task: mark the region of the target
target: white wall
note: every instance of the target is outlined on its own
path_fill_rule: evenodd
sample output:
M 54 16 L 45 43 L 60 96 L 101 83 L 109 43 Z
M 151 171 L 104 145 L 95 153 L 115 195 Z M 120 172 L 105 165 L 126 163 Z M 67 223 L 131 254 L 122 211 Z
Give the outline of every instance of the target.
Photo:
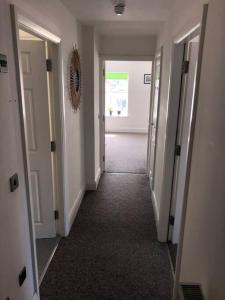
M 100 55 L 119 56 L 145 56 L 154 55 L 156 46 L 156 37 L 154 36 L 101 36 L 100 41 Z
M 224 33 L 225 23 L 225 2 L 222 0 L 212 0 L 209 5 L 209 9 L 205 41 L 199 93 L 197 115 L 191 169 L 191 179 L 189 189 L 182 260 L 181 271 L 181 281 L 196 282 L 200 282 L 203 288 L 204 294 L 206 300 L 221 300 L 225 299 L 225 221 L 225 203 L 224 199 L 225 191 L 225 161 L 224 157 L 225 149 L 225 141 L 224 136 L 225 120 L 224 116 L 225 106 L 225 86 L 224 82 L 225 74 L 224 54 L 225 48 L 225 37 Z
M 12 299 L 16 299 L 31 300 L 33 296 L 33 290 L 31 264 L 31 257 L 28 222 L 28 217 L 26 207 L 26 196 L 24 179 L 23 160 L 20 136 L 19 114 L 18 109 L 16 84 L 15 77 L 12 40 L 10 29 L 10 16 L 8 2 L 7 0 L 1 0 L 0 5 L 0 52 L 8 54 L 9 64 L 9 74 L 0 74 L 1 94 L 1 116 L 0 120 L 1 124 L 0 128 L 1 142 L 0 165 L 1 169 L 0 210 L 1 229 L 0 250 L 1 264 L 0 279 L 0 298 L 5 300 L 7 295 Z M 79 201 L 79 197 L 84 189 L 85 184 L 84 179 L 84 174 L 83 119 L 83 106 L 80 111 L 74 114 L 68 97 L 67 86 L 67 69 L 68 57 L 75 42 L 80 49 L 80 27 L 73 17 L 58 0 L 50 1 L 30 1 L 14 0 L 13 2 L 29 16 L 35 22 L 62 38 L 62 56 L 63 76 L 61 79 L 64 85 L 63 96 L 61 100 L 63 111 L 62 119 L 64 128 L 63 132 L 65 144 L 63 160 L 64 164 L 64 171 L 63 178 L 65 206 L 65 214 L 66 220 L 65 233 L 68 233 L 71 224 Z M 19 190 L 11 194 L 9 191 L 9 176 L 18 171 L 20 184 Z M 24 265 L 27 267 L 27 278 L 23 286 L 19 288 L 17 280 L 19 273 Z
M 149 112 L 150 100 L 150 93 L 151 85 L 147 84 L 144 84 L 144 74 L 151 74 L 152 63 L 148 61 L 106 61 L 105 66 L 105 72 L 129 72 L 128 93 L 128 117 L 106 117 L 105 127 L 107 132 L 128 132 L 147 133 L 148 131 Z

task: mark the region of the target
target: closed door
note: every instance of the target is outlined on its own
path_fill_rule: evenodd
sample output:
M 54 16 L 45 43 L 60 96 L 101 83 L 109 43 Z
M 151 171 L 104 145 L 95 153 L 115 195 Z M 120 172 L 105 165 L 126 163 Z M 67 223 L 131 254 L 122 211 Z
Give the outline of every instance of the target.
M 56 233 L 54 216 L 53 193 L 53 187 L 51 163 L 50 130 L 48 93 L 46 65 L 45 42 L 40 40 L 41 41 L 21 41 L 21 52 L 24 87 L 24 94 L 25 102 L 27 139 L 29 154 L 31 187 L 32 191 L 33 212 L 36 238 L 45 238 L 54 237 Z
M 160 83 L 161 63 L 161 52 L 156 56 L 155 60 L 154 69 L 154 75 L 153 92 L 152 111 L 150 125 L 151 129 L 150 148 L 150 182 L 153 190 L 154 182 L 155 160 L 156 145 L 157 139 L 158 118 L 159 105 L 160 89 Z
M 173 242 L 178 244 L 180 234 L 181 222 L 184 192 L 187 164 L 187 160 L 189 144 L 190 134 L 190 129 L 192 116 L 192 112 L 194 96 L 196 75 L 198 55 L 198 46 L 199 48 L 198 36 L 194 41 L 190 41 L 188 45 L 189 50 L 188 53 L 189 67 L 189 71 L 187 75 L 187 82 L 185 95 L 184 110 L 183 122 L 182 127 L 182 134 L 180 139 L 181 147 L 180 162 L 179 162 L 177 183 L 176 194 L 176 198 L 175 219 L 173 235 Z
M 193 39 L 187 42 L 184 46 L 184 60 L 189 62 L 189 66 L 186 72 L 183 73 L 182 78 L 180 106 L 178 121 L 176 144 L 179 149 L 175 156 L 175 160 L 173 180 L 172 199 L 170 215 L 174 217 L 174 225 L 170 231 L 169 229 L 169 239 L 176 245 L 179 241 L 182 217 L 182 212 L 184 193 L 185 182 L 186 178 L 187 162 L 190 134 L 190 130 L 192 115 L 192 111 L 194 98 L 195 86 L 196 74 L 198 58 L 198 49 L 199 45 L 198 36 Z

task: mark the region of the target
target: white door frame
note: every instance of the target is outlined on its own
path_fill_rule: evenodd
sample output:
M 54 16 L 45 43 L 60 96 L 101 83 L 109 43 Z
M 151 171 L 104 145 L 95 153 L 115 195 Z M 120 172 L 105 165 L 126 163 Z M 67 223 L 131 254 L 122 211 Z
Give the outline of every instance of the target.
M 173 113 L 174 128 L 175 132 L 171 138 L 171 142 L 173 142 L 173 173 L 171 179 L 171 186 L 170 209 L 169 216 L 175 217 L 176 205 L 179 203 L 176 203 L 177 194 L 178 186 L 179 166 L 181 162 L 182 155 L 178 157 L 175 153 L 176 144 L 181 144 L 183 136 L 184 117 L 188 112 L 184 109 L 186 109 L 186 97 L 187 89 L 189 82 L 188 80 L 189 72 L 187 74 L 183 74 L 182 69 L 182 65 L 184 60 L 189 60 L 189 56 L 190 48 L 189 44 L 194 38 L 199 37 L 200 31 L 198 27 L 186 37 L 177 43 L 174 44 L 174 56 L 176 57 L 176 61 L 174 61 L 174 65 L 171 76 L 172 77 L 171 84 L 171 88 L 173 91 L 173 96 L 170 100 L 175 102 L 172 106 L 174 110 L 170 112 Z M 175 226 L 178 223 L 174 222 L 176 223 L 172 226 L 168 224 L 168 240 L 172 240 L 172 227 L 174 232 Z M 191 111 L 188 113 L 191 114 Z M 180 203 L 181 205 L 182 198 Z M 190 63 L 191 66 L 191 60 Z M 175 229 L 178 230 L 178 228 Z
M 52 33 L 33 21 L 32 17 L 27 16 L 27 14 L 14 5 L 10 5 L 14 51 L 18 97 L 19 108 L 20 112 L 21 130 L 24 162 L 25 180 L 26 188 L 29 227 L 30 235 L 30 240 L 33 272 L 34 286 L 35 291 L 33 299 L 39 299 L 39 288 L 36 247 L 32 199 L 31 184 L 29 172 L 30 168 L 29 163 L 29 156 L 27 139 L 24 96 L 23 85 L 22 65 L 20 51 L 19 28 L 23 28 L 37 36 L 38 36 L 45 40 L 53 43 L 53 59 L 56 70 L 53 74 L 54 85 L 55 113 L 53 122 L 56 129 L 57 151 L 56 150 L 57 172 L 57 184 L 58 200 L 56 204 L 56 208 L 59 212 L 60 217 L 56 224 L 56 232 L 64 237 L 66 231 L 65 216 L 65 205 L 64 196 L 65 194 L 63 181 L 65 169 L 64 166 L 65 141 L 63 124 L 64 110 L 61 99 L 63 99 L 63 80 L 61 38 Z
M 100 109 L 99 107 L 100 114 L 99 118 L 100 122 L 100 160 L 101 172 L 105 172 L 105 79 L 104 75 L 105 69 L 105 61 L 151 61 L 152 63 L 152 71 L 153 69 L 154 60 L 155 56 L 154 55 L 150 55 L 140 56 L 136 55 L 132 56 L 122 55 L 101 55 L 100 58 L 100 81 L 99 79 L 100 85 Z M 149 157 L 148 144 L 147 147 L 147 162 L 146 169 L 148 173 L 148 159 L 149 161 L 148 155 Z M 151 94 L 149 99 L 150 105 L 151 108 Z M 149 126 L 148 128 L 148 139 L 149 137 Z M 152 87 L 151 85 L 151 89 L 152 91 Z
M 152 125 L 151 127 L 152 113 L 153 100 L 154 92 L 154 83 L 153 83 L 155 75 L 155 56 L 154 59 L 152 62 L 152 68 L 151 85 L 150 102 L 149 108 L 149 112 L 148 129 L 148 134 L 147 151 L 147 175 L 150 179 L 150 165 L 151 147 L 151 133 Z
M 154 77 L 152 77 L 152 87 L 151 91 L 150 110 L 149 119 L 148 140 L 148 144 L 147 165 L 147 169 L 149 173 L 150 185 L 153 199 L 155 199 L 154 185 L 155 179 L 155 173 L 156 157 L 157 151 L 158 133 L 158 129 L 160 113 L 161 92 L 162 78 L 163 55 L 163 47 L 161 47 L 157 52 L 156 50 L 156 54 L 154 58 L 154 66 L 153 73 Z M 152 133 L 153 118 L 153 114 L 155 90 L 155 71 L 156 61 L 159 56 L 160 60 L 160 69 L 159 90 L 158 96 L 157 113 L 156 128 L 155 139 L 154 158 L 153 162 L 152 175 L 151 172 L 151 157 L 152 151 L 151 147 Z
M 200 35 L 198 57 L 196 77 L 195 83 L 195 90 L 194 94 L 191 124 L 189 142 L 187 161 L 186 175 L 184 192 L 183 203 L 181 218 L 181 226 L 180 235 L 177 254 L 176 263 L 173 294 L 172 300 L 181 299 L 179 298 L 183 295 L 179 295 L 180 291 L 180 276 L 181 268 L 182 256 L 184 237 L 185 226 L 186 216 L 187 204 L 189 187 L 190 179 L 191 167 L 193 147 L 195 130 L 198 103 L 199 87 L 200 85 L 201 69 L 203 52 L 205 36 L 207 16 L 208 12 L 208 4 L 204 4 L 203 9 L 202 18 L 200 28 Z M 179 39 L 177 42 L 179 43 Z
M 166 131 L 165 154 L 163 172 L 163 180 L 162 193 L 161 198 L 163 202 L 160 206 L 159 213 L 159 219 L 157 228 L 158 236 L 158 240 L 162 242 L 167 242 L 168 230 L 169 219 L 171 200 L 171 194 L 173 173 L 174 157 L 176 135 L 177 123 L 178 109 L 180 97 L 180 78 L 181 66 L 183 58 L 182 53 L 183 55 L 182 43 L 190 36 L 200 28 L 200 23 L 195 26 L 186 32 L 178 35 L 173 41 L 172 52 L 172 57 L 170 77 L 169 98 L 168 116 L 167 123 Z

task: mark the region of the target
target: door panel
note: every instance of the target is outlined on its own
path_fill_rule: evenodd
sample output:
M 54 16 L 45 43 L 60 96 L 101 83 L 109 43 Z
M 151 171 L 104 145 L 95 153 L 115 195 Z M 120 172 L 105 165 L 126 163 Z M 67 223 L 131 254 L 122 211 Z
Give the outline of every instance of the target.
M 42 223 L 41 213 L 41 209 L 40 205 L 41 201 L 40 196 L 40 182 L 39 175 L 38 171 L 31 171 L 30 173 L 31 177 L 32 195 L 34 219 L 35 224 L 40 223 Z
M 155 162 L 155 156 L 157 140 L 158 120 L 159 110 L 160 90 L 161 70 L 162 51 L 160 51 L 156 57 L 155 59 L 154 68 L 154 74 L 153 93 L 152 105 L 151 120 L 151 129 L 150 150 L 150 161 L 149 159 L 150 165 L 150 181 L 152 189 L 154 189 L 154 182 Z
M 33 207 L 33 213 L 34 217 L 36 238 L 47 238 L 56 236 L 54 215 L 53 194 L 53 187 L 51 161 L 50 140 L 50 126 L 49 113 L 48 94 L 47 79 L 46 64 L 45 45 L 45 41 L 21 41 L 21 52 L 23 75 L 26 118 L 27 140 L 29 153 L 30 169 Z
M 178 142 L 181 146 L 181 153 L 179 159 L 179 163 L 177 164 L 176 171 L 177 171 L 176 182 L 174 193 L 175 202 L 174 204 L 175 216 L 175 220 L 172 239 L 173 243 L 178 243 L 180 234 L 181 218 L 183 203 L 184 189 L 186 176 L 187 160 L 188 149 L 189 145 L 190 129 L 192 115 L 192 111 L 194 95 L 197 64 L 198 53 L 198 49 L 199 45 L 198 41 L 190 41 L 188 44 L 188 51 L 189 71 L 186 77 L 186 83 L 183 89 L 184 99 L 182 104 L 183 108 L 181 112 L 181 122 L 179 125 L 179 131 Z
M 28 141 L 28 147 L 29 151 L 37 151 L 37 146 L 36 139 L 37 139 L 35 127 L 34 110 L 34 103 L 33 94 L 31 89 L 24 89 L 25 101 L 26 108 L 25 106 L 26 113 L 27 125 L 27 127 L 30 129 L 27 131 L 28 137 L 27 135 Z
M 187 74 L 183 74 L 182 71 L 182 66 L 180 66 L 179 71 L 177 76 L 181 77 L 180 78 L 179 91 L 180 89 L 179 96 L 178 113 L 177 117 L 176 128 L 176 136 L 175 145 L 181 145 L 182 130 L 182 126 L 184 111 L 184 105 L 186 88 L 187 80 Z M 175 154 L 174 157 L 173 175 L 172 186 L 171 198 L 170 215 L 171 216 L 175 218 L 176 200 L 177 183 L 179 174 L 179 170 L 180 156 Z M 180 63 L 183 63 L 183 61 L 188 59 L 188 45 L 189 44 L 185 43 L 178 48 L 183 52 L 180 54 L 182 57 L 182 62 Z M 168 241 L 172 241 L 172 240 L 174 225 L 170 224 L 169 226 L 168 235 Z
M 100 108 L 100 114 L 101 118 L 100 129 L 100 133 L 101 139 L 100 137 L 101 143 L 101 157 L 100 157 L 102 173 L 103 172 L 105 171 L 105 61 L 102 61 L 101 66 L 102 74 L 103 74 L 101 83 L 102 89 L 101 101 Z

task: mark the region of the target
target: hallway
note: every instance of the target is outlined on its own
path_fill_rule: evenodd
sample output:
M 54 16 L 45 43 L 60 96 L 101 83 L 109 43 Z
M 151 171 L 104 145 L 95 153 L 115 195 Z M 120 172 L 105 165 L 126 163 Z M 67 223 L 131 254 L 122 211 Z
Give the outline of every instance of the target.
M 80 299 L 85 300 L 118 299 L 133 299 L 164 300 L 171 299 L 172 289 L 172 275 L 166 245 L 159 243 L 156 238 L 156 232 L 153 209 L 150 199 L 150 192 L 148 180 L 145 175 L 123 174 L 114 174 L 106 173 L 102 177 L 97 191 L 86 193 L 74 224 L 68 237 L 61 240 L 58 248 L 40 288 L 41 300 L 71 300 Z

